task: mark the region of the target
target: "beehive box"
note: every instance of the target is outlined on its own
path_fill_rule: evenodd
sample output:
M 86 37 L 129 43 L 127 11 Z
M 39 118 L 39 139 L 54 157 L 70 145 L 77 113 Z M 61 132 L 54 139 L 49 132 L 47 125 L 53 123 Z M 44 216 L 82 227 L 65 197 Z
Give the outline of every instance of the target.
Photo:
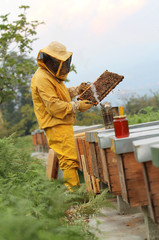
M 143 174 L 142 167 L 141 163 L 137 162 L 134 155 L 134 152 L 130 152 L 128 153 L 120 154 L 119 156 L 117 153 L 117 161 L 119 176 L 121 186 L 122 194 L 123 199 L 128 203 L 129 203 L 131 207 L 136 207 L 141 206 L 148 205 L 148 200 L 146 191 L 146 187 Z
M 148 205 L 148 199 L 146 189 L 146 185 L 144 179 L 143 171 L 142 168 L 142 164 L 139 162 L 137 162 L 134 154 L 133 141 L 141 140 L 145 141 L 147 139 L 151 137 L 155 137 L 159 136 L 159 134 L 158 129 L 154 130 L 150 130 L 133 133 L 131 133 L 129 137 L 125 138 L 116 138 L 115 136 L 111 137 L 112 142 L 111 146 L 111 150 L 115 152 L 117 157 L 117 163 L 122 194 L 123 199 L 128 203 L 129 203 L 131 207 L 136 207 L 141 206 Z
M 149 212 L 152 219 L 158 224 L 159 224 L 159 168 L 155 166 L 153 166 L 153 160 L 154 154 L 152 154 L 154 147 L 156 151 L 157 150 L 155 146 L 157 146 L 158 143 L 159 145 L 159 137 L 153 137 L 151 138 L 135 141 L 133 143 L 136 157 L 137 161 L 141 163 L 143 165 L 142 166 L 147 193 L 149 204 Z M 155 155 L 158 161 L 158 158 L 159 154 Z
M 149 203 L 150 213 L 153 220 L 158 224 L 159 224 L 159 168 L 152 165 L 152 161 L 147 161 L 149 162 L 142 163 L 143 167 L 144 178 L 145 180 L 147 192 L 148 197 L 149 201 Z
M 110 192 L 111 192 L 115 195 L 121 195 L 121 187 L 120 183 L 118 170 L 117 163 L 116 154 L 109 149 L 111 148 L 106 148 L 105 150 L 104 148 L 106 159 L 106 163 L 108 175 L 109 188 Z
M 96 105 L 106 97 L 106 95 L 115 88 L 117 84 L 123 80 L 124 76 L 119 75 L 115 73 L 110 72 L 107 70 L 89 86 L 78 98 L 78 100 L 87 100 L 91 101 L 94 105 Z

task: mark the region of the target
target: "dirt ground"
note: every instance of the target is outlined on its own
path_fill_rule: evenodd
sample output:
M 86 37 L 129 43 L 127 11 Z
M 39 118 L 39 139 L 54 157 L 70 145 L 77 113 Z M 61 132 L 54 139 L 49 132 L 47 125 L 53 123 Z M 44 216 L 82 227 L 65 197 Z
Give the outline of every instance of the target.
M 124 215 L 120 215 L 117 210 L 109 208 L 101 209 L 101 213 L 98 217 L 90 219 L 90 223 L 89 223 L 93 228 L 97 227 L 100 231 L 101 232 L 95 231 L 97 236 L 99 237 L 99 240 L 146 240 L 146 234 L 143 213 L 139 213 Z

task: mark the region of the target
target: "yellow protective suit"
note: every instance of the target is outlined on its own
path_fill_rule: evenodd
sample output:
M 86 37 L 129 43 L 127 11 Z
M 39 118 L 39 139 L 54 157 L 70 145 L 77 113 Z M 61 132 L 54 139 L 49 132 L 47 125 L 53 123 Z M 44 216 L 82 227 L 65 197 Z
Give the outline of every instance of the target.
M 45 129 L 46 135 L 48 142 L 49 146 L 56 152 L 59 162 L 60 167 L 63 171 L 63 176 L 65 181 L 65 185 L 70 189 L 74 186 L 78 186 L 79 184 L 79 179 L 77 170 L 79 166 L 77 159 L 76 147 L 75 142 L 74 136 L 73 127 L 72 125 L 57 125 L 51 128 L 50 127 Z
M 71 103 L 71 98 L 68 90 L 65 85 L 63 81 L 67 78 L 67 73 L 64 75 L 60 75 L 60 71 L 61 73 L 65 72 L 61 70 L 65 61 L 72 56 L 72 52 L 67 52 L 65 47 L 61 44 L 56 42 L 52 42 L 49 46 L 39 51 L 37 59 L 38 65 L 39 67 L 35 73 L 32 79 L 31 84 L 32 97 L 34 106 L 34 110 L 40 127 L 45 130 L 49 146 L 51 148 L 55 151 L 59 160 L 59 165 L 63 172 L 64 180 L 67 181 L 66 185 L 69 189 L 73 186 L 79 186 L 79 180 L 77 172 L 78 166 L 79 168 L 79 163 L 77 159 L 77 155 L 75 142 L 73 129 L 73 125 L 75 121 L 75 115 Z M 56 72 L 53 72 L 45 65 L 44 60 L 41 56 L 45 53 L 49 55 L 59 61 L 59 66 Z

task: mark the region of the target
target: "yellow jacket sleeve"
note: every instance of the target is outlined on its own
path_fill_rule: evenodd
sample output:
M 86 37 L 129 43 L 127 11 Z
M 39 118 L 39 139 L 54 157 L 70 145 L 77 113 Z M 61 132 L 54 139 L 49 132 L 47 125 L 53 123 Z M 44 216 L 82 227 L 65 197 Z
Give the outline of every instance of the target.
M 37 85 L 39 95 L 41 98 L 45 106 L 48 113 L 53 117 L 61 119 L 65 118 L 68 114 L 71 114 L 73 110 L 72 111 L 72 106 L 69 102 L 61 101 L 57 95 L 54 85 L 47 79 L 45 81 L 43 78 L 43 81 L 39 81 L 39 82 Z

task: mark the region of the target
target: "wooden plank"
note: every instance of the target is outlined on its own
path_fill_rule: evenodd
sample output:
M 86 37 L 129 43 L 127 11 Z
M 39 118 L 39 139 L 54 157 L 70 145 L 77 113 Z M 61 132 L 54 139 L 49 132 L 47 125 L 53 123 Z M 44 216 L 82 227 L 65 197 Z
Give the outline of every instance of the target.
M 89 167 L 87 159 L 86 148 L 86 144 L 85 146 L 86 143 L 85 138 L 81 138 L 83 149 L 83 153 L 85 157 L 85 163 L 88 174 L 89 174 Z
M 157 206 L 153 209 L 155 209 L 155 218 L 156 220 L 159 216 L 159 206 Z
M 111 192 L 115 195 L 121 195 L 121 191 L 120 184 L 116 177 L 115 176 L 115 175 L 111 176 L 110 175 L 111 187 Z
M 130 169 L 125 169 L 125 171 L 126 179 L 129 180 L 130 179 L 131 181 L 132 178 L 140 180 L 141 179 L 143 180 L 143 178 L 141 178 L 141 172 L 142 174 L 142 169 L 140 166 L 138 173 L 137 171 L 133 171 L 135 170 L 131 168 L 133 166 L 130 166 Z
M 139 200 L 135 198 L 137 197 L 134 197 L 130 198 L 130 204 L 129 202 L 130 207 L 141 207 L 141 204 L 143 206 L 147 206 L 147 201 L 143 200 L 142 199 L 142 203 L 141 201 L 137 201 Z
M 97 160 L 96 155 L 95 144 L 90 142 L 89 143 L 89 144 L 91 156 L 92 163 L 93 173 L 94 176 L 99 179 L 99 175 L 98 171 Z
M 111 193 L 112 188 L 111 190 L 111 185 L 109 172 L 108 161 L 107 154 L 107 150 L 109 149 L 104 149 L 105 156 L 106 164 L 106 168 L 107 172 L 108 184 L 109 190 Z
M 155 181 L 154 180 L 153 178 L 152 181 L 148 184 L 150 184 L 151 194 L 154 195 L 159 194 L 159 183 Z
M 154 196 L 156 197 L 152 199 L 153 201 L 153 205 L 155 206 L 159 206 L 159 193 Z
M 91 177 L 88 173 L 86 167 L 85 160 L 85 156 L 83 155 L 81 155 L 82 165 L 84 177 L 87 190 L 90 192 L 92 192 L 93 191 L 91 181 Z
M 159 168 L 153 165 L 152 162 L 153 161 L 148 161 L 150 162 L 146 162 L 147 173 L 150 179 L 154 181 L 153 182 L 155 181 L 158 182 L 159 176 Z
M 103 167 L 101 157 L 99 148 L 98 143 L 95 142 L 96 157 L 97 161 L 98 172 L 100 181 L 104 183 L 106 183 L 104 180 Z
M 144 187 L 145 183 L 144 179 L 140 179 L 136 178 L 128 179 L 126 177 L 127 189 L 130 190 L 134 190 L 134 188 L 137 192 L 139 188 L 140 189 L 143 190 L 146 194 L 145 189 L 146 188 L 143 188 L 141 189 L 141 185 L 143 185 Z
M 108 173 L 106 161 L 105 152 L 103 149 L 99 148 L 100 152 L 101 160 L 102 161 L 103 173 L 104 183 L 108 183 Z
M 84 142 L 86 158 L 88 169 L 88 171 L 89 175 L 93 176 L 93 170 L 92 165 L 91 154 L 89 146 L 89 142 L 86 141 L 85 138 L 83 140 Z
M 119 175 L 120 184 L 121 188 L 121 191 L 123 199 L 124 200 L 128 203 L 129 203 L 128 195 L 127 190 L 126 180 L 124 167 L 123 162 L 122 155 L 116 155 L 117 159 L 117 164 Z
M 81 158 L 78 145 L 78 138 L 75 138 L 76 147 L 77 151 L 77 156 L 79 163 L 79 170 L 82 171 L 82 165 Z
M 82 163 L 81 158 L 79 146 L 79 138 L 75 138 L 76 147 L 77 151 L 77 155 L 79 163 L 79 170 L 82 171 L 83 171 L 82 167 Z
M 58 159 L 55 153 L 51 148 L 49 151 L 48 158 L 48 160 L 46 168 L 46 173 L 49 179 L 56 179 L 58 174 L 58 168 L 59 166 Z
M 77 140 L 78 138 L 78 144 L 79 154 L 82 155 L 84 154 L 83 149 L 82 139 L 78 137 Z
M 75 137 L 85 137 L 85 132 L 80 133 L 74 134 Z
M 135 156 L 133 152 L 129 152 L 127 153 L 122 154 L 123 161 L 125 159 L 127 160 L 125 161 L 124 162 L 124 168 L 126 169 L 130 169 L 130 165 L 131 167 L 133 172 L 134 168 L 143 168 L 141 167 L 141 163 L 137 162 Z M 135 167 L 134 166 L 135 164 Z M 136 172 L 136 169 L 135 170 Z
M 93 176 L 91 176 L 93 187 L 95 195 L 96 194 L 100 193 L 99 180 Z

